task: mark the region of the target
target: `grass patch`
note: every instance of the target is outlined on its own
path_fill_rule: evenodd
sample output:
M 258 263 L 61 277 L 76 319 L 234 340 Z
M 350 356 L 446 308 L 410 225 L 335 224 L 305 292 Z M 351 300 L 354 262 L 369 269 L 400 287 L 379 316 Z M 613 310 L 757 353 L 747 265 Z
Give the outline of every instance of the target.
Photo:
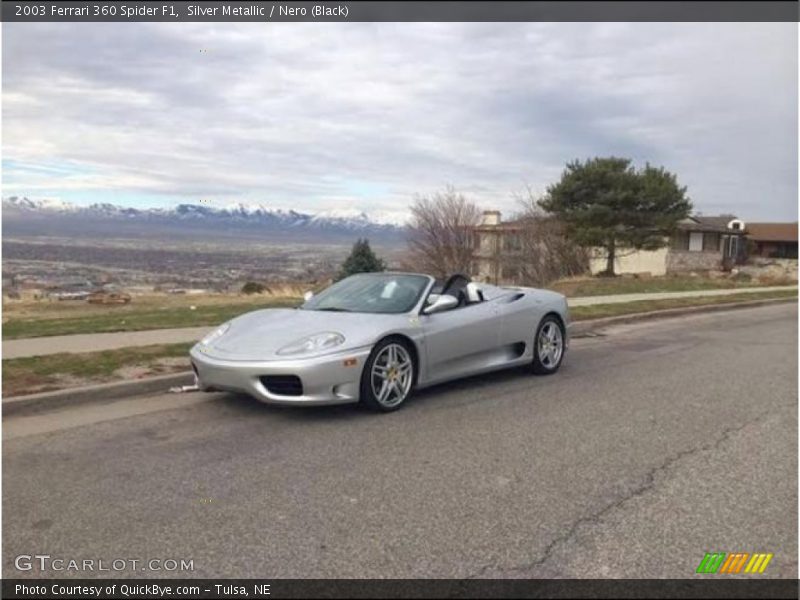
M 797 290 L 783 290 L 785 291 L 755 292 L 717 296 L 693 297 L 615 303 L 590 306 L 581 306 L 570 308 L 570 316 L 575 321 L 640 313 L 692 306 L 699 306 L 725 304 L 747 301 L 786 298 L 798 298 Z
M 190 369 L 188 353 L 193 343 L 177 343 L 124 348 L 99 352 L 79 353 L 62 353 L 44 356 L 7 359 L 2 361 L 2 372 L 3 378 L 2 391 L 5 396 L 15 396 L 64 388 L 183 371 Z
M 613 278 L 599 277 L 590 279 L 563 280 L 555 282 L 548 287 L 569 297 L 577 297 L 640 293 L 651 293 L 689 291 L 696 291 L 716 289 L 750 288 L 777 285 L 794 285 L 795 281 L 772 281 L 766 282 L 739 280 L 724 278 L 715 279 L 700 277 L 673 277 L 639 278 L 619 277 Z
M 176 306 L 139 308 L 133 305 L 121 306 L 106 306 L 92 314 L 66 315 L 62 317 L 50 318 L 11 318 L 3 323 L 3 340 L 48 336 L 114 332 L 137 331 L 156 329 L 204 326 L 214 326 L 241 314 L 262 308 L 293 307 L 300 303 L 300 299 L 290 298 L 277 299 L 266 299 L 259 302 L 240 302 L 225 304 L 196 305 L 194 311 L 188 306 Z

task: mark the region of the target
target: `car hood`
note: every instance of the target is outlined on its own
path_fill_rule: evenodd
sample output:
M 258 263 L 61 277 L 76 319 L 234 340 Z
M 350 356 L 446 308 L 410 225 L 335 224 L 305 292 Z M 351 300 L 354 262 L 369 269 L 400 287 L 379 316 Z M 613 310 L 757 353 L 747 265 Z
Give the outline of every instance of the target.
M 321 311 L 294 309 L 266 309 L 245 314 L 231 321 L 230 327 L 224 335 L 203 347 L 203 354 L 229 360 L 244 360 L 295 359 L 328 354 L 371 344 L 399 321 L 407 321 L 407 315 L 393 315 Z M 337 332 L 345 336 L 345 342 L 337 347 L 316 353 L 282 356 L 276 353 L 283 347 L 304 337 L 324 332 Z

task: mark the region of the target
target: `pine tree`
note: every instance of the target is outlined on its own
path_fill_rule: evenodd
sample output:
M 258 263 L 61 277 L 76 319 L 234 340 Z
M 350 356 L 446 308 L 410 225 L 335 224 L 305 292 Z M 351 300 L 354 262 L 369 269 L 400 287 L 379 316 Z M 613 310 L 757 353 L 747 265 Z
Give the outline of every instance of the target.
M 611 157 L 590 159 L 585 162 L 575 161 L 568 164 L 559 182 L 549 187 L 545 198 L 540 202 L 540 206 L 560 219 L 566 226 L 567 232 L 574 241 L 583 246 L 605 248 L 607 263 L 606 275 L 614 276 L 614 261 L 620 250 L 654 250 L 664 246 L 680 220 L 686 218 L 693 207 L 686 193 L 686 188 L 679 185 L 674 174 L 648 164 L 638 170 L 633 167 L 630 159 Z
M 384 271 L 386 268 L 384 261 L 376 256 L 370 247 L 368 239 L 358 239 L 354 245 L 350 254 L 341 267 L 336 279 L 337 281 L 357 273 L 377 272 Z

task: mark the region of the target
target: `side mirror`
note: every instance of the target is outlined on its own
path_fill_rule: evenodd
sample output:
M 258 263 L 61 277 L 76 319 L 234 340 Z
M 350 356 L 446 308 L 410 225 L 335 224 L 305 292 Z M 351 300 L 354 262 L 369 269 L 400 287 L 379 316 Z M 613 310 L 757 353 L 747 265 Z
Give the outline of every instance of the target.
M 314 295 L 312 291 L 306 291 L 303 295 L 304 301 L 309 301 L 313 296 Z
M 448 294 L 441 294 L 431 303 L 424 308 L 422 312 L 425 314 L 431 314 L 452 309 L 458 306 L 459 300 L 453 296 Z

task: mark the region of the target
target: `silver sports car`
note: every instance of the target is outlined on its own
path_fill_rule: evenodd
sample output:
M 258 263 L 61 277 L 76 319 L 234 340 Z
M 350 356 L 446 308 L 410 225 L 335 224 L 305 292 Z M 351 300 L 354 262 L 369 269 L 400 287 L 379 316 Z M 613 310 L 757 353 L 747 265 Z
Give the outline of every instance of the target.
M 379 411 L 396 410 L 407 400 L 413 390 L 449 380 L 514 366 L 529 365 L 534 374 L 552 374 L 559 368 L 568 344 L 569 315 L 565 297 L 557 293 L 539 289 L 476 284 L 463 275 L 455 275 L 443 282 L 428 275 L 405 273 L 373 273 L 353 275 L 334 284 L 317 295 L 307 294 L 305 304 L 295 309 L 265 309 L 244 314 L 216 328 L 191 349 L 191 359 L 200 389 L 244 392 L 264 402 L 303 405 L 336 404 L 359 402 Z

